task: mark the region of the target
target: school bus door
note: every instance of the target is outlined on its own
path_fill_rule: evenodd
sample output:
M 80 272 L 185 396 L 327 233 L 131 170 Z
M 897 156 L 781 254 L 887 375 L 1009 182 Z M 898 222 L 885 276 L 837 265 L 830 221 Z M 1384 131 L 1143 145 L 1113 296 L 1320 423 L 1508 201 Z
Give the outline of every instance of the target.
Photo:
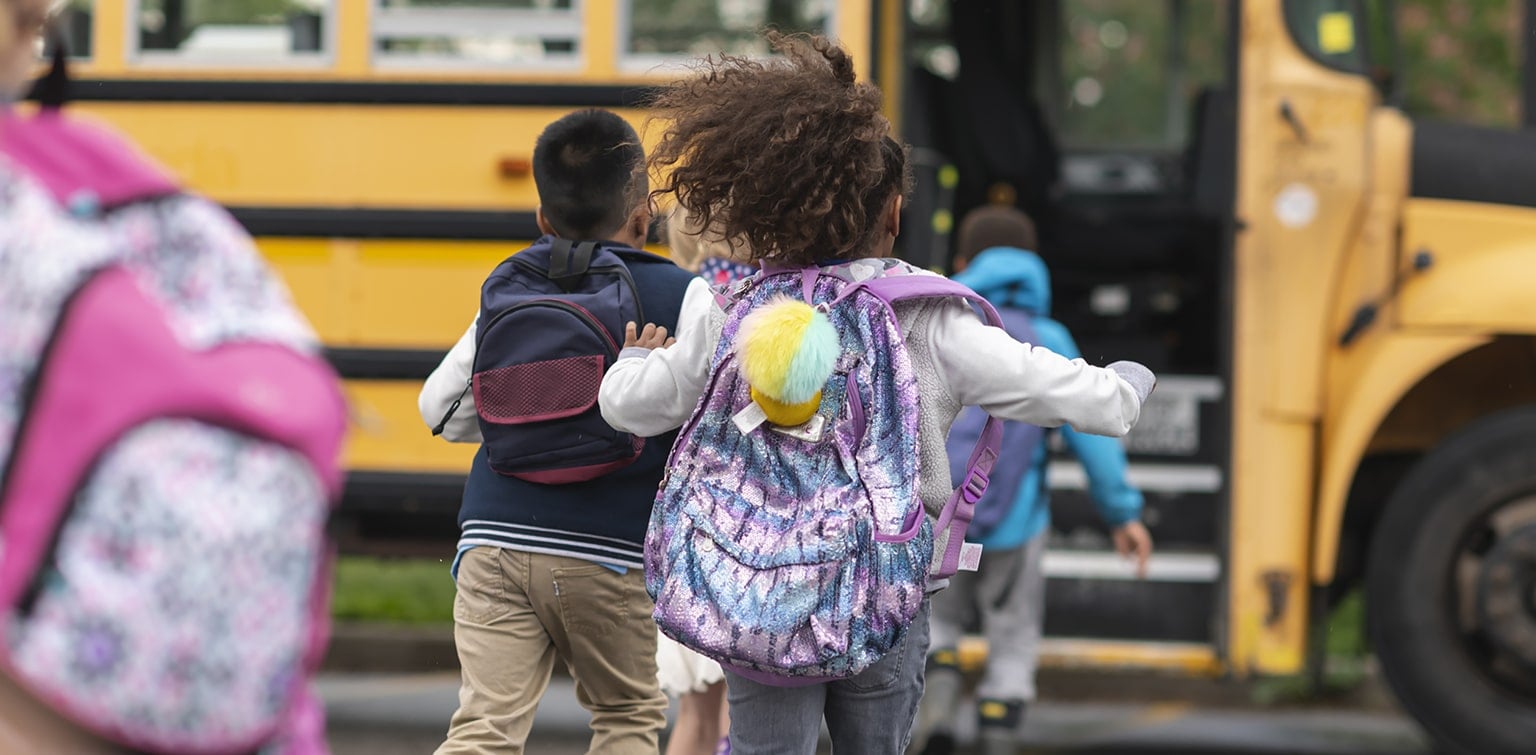
M 1223 647 L 1226 450 L 1226 313 L 1221 309 L 1230 226 L 1235 122 L 1229 7 L 1223 0 L 1125 0 L 1016 3 L 1005 0 L 921 1 L 883 4 L 876 20 L 903 13 L 898 57 L 890 28 L 882 35 L 880 75 L 903 136 L 913 147 L 920 183 L 902 240 L 909 260 L 940 268 L 947 266 L 954 228 L 968 210 L 987 203 L 1013 204 L 1030 214 L 1041 231 L 1040 252 L 1052 270 L 1054 316 L 1072 331 L 1084 356 L 1095 364 L 1123 358 L 1143 361 L 1160 373 L 1161 384 L 1128 442 L 1131 480 L 1146 496 L 1145 518 L 1160 547 L 1147 580 L 1139 582 L 1113 553 L 1087 495 L 1088 479 L 1058 442 L 1051 472 L 1053 531 L 1047 558 L 1046 662 L 1163 667 L 1199 673 L 1219 672 Z

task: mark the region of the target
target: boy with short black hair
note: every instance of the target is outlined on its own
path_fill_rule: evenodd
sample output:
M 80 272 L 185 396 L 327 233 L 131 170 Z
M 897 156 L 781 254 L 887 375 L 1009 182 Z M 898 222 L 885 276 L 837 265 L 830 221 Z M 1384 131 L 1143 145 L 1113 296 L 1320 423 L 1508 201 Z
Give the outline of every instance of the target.
M 463 675 L 458 709 L 439 753 L 522 752 L 538 702 L 546 688 L 557 656 L 570 667 L 580 702 L 593 714 L 591 751 L 609 753 L 656 753 L 667 704 L 657 685 L 656 631 L 643 575 L 642 548 L 654 498 L 674 434 L 647 439 L 638 458 L 627 466 L 585 482 L 540 484 L 493 471 L 485 444 L 476 454 L 466 484 L 459 520 L 462 532 L 456 561 L 455 638 Z M 596 248 L 617 254 L 629 271 L 645 319 L 671 332 L 685 298 L 711 295 L 703 282 L 664 259 L 641 251 L 651 221 L 643 149 L 633 127 L 610 111 L 586 110 L 568 114 L 545 129 L 536 144 L 532 168 L 540 199 L 536 222 L 546 235 L 523 254 L 547 252 L 561 241 L 596 241 Z M 476 358 L 476 325 L 472 325 L 426 382 L 418 401 L 423 419 L 452 441 L 483 442 L 471 393 L 466 388 Z M 457 398 L 464 404 L 440 423 Z M 624 333 L 609 333 L 622 343 Z

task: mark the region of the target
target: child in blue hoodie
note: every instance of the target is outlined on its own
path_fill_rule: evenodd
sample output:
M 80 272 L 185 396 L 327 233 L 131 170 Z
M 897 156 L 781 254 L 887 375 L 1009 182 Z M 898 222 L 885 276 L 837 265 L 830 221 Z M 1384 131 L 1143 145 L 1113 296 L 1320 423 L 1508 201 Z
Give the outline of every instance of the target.
M 1043 428 L 1008 421 L 998 461 L 967 538 L 984 546 L 979 570 L 959 573 L 933 598 L 930 624 L 931 640 L 926 689 L 918 720 L 917 743 L 927 734 L 923 755 L 939 755 L 954 751 L 953 726 L 962 685 L 957 646 L 966 628 L 978 619 L 988 643 L 988 664 L 978 690 L 978 718 L 981 752 L 987 755 L 1013 754 L 1027 704 L 1035 698 L 1034 679 L 1043 621 L 1045 578 L 1042 565 L 1049 525 L 1048 451 Z M 1049 272 L 1041 258 L 1029 249 L 1036 247 L 1035 227 L 1027 216 L 1014 208 L 993 206 L 970 212 L 960 229 L 954 279 L 980 293 L 997 307 L 1011 336 L 1077 360 L 1081 355 L 1066 327 L 1048 317 L 1051 298 Z M 1143 576 L 1152 548 L 1151 537 L 1139 520 L 1143 496 L 1126 481 L 1126 455 L 1118 439 L 1078 433 L 1064 426 L 1061 437 L 1086 469 L 1092 499 L 1111 530 L 1117 552 L 1136 559 L 1138 574 Z M 949 440 L 951 464 L 962 467 L 986 419 L 981 410 L 971 406 L 956 421 Z

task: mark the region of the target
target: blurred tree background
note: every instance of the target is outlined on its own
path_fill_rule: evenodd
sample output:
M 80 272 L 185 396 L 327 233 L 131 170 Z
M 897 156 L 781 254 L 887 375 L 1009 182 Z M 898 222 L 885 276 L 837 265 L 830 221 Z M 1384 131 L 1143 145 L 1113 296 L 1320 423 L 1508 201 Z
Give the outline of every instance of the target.
M 1404 108 L 1411 114 L 1490 125 L 1518 127 L 1521 116 L 1520 70 L 1525 52 L 1536 40 L 1523 39 L 1525 3 L 1520 0 L 1399 0 L 1396 19 L 1404 61 Z
M 1225 73 L 1224 48 L 1234 3 L 1215 0 L 1063 0 L 1061 16 L 1063 41 L 1058 80 L 1042 82 L 1042 102 L 1055 114 L 1064 144 L 1088 148 L 1100 144 L 1170 148 L 1181 147 L 1187 134 L 1186 116 L 1200 88 L 1222 85 Z M 1352 12 L 1360 7 L 1382 17 L 1363 22 L 1358 37 L 1372 48 L 1345 51 L 1342 58 L 1367 52 L 1374 65 L 1392 65 L 1389 42 L 1378 30 L 1387 28 L 1385 15 L 1391 7 L 1400 55 L 1399 82 L 1402 108 L 1414 116 L 1517 129 L 1521 122 L 1521 69 L 1525 53 L 1536 41 L 1525 38 L 1525 2 L 1521 0 L 1405 0 L 1356 3 L 1339 0 L 1302 0 L 1285 6 L 1291 16 L 1310 20 L 1327 11 Z M 915 10 L 933 0 L 909 0 Z

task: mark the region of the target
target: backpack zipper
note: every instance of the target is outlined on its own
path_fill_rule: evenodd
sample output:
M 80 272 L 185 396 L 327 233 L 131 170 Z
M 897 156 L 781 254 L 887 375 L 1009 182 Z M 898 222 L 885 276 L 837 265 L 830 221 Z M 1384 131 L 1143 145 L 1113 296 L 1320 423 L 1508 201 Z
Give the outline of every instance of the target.
M 631 273 L 627 267 L 621 264 L 590 267 L 587 274 L 615 274 L 622 278 L 628 286 L 637 310 L 637 325 L 642 325 L 646 322 L 642 303 L 638 293 L 638 289 Z M 549 279 L 548 271 L 540 268 L 534 263 L 513 256 L 510 261 L 516 266 L 544 278 Z
M 557 298 L 541 298 L 518 303 L 500 312 L 492 318 L 480 332 L 482 336 L 487 333 L 504 318 L 518 311 L 537 306 L 564 310 L 575 317 L 595 333 L 599 335 L 608 347 L 608 355 L 611 361 L 616 360 L 619 350 L 616 340 L 589 310 L 576 304 Z M 477 338 L 477 359 L 480 352 L 481 338 Z

